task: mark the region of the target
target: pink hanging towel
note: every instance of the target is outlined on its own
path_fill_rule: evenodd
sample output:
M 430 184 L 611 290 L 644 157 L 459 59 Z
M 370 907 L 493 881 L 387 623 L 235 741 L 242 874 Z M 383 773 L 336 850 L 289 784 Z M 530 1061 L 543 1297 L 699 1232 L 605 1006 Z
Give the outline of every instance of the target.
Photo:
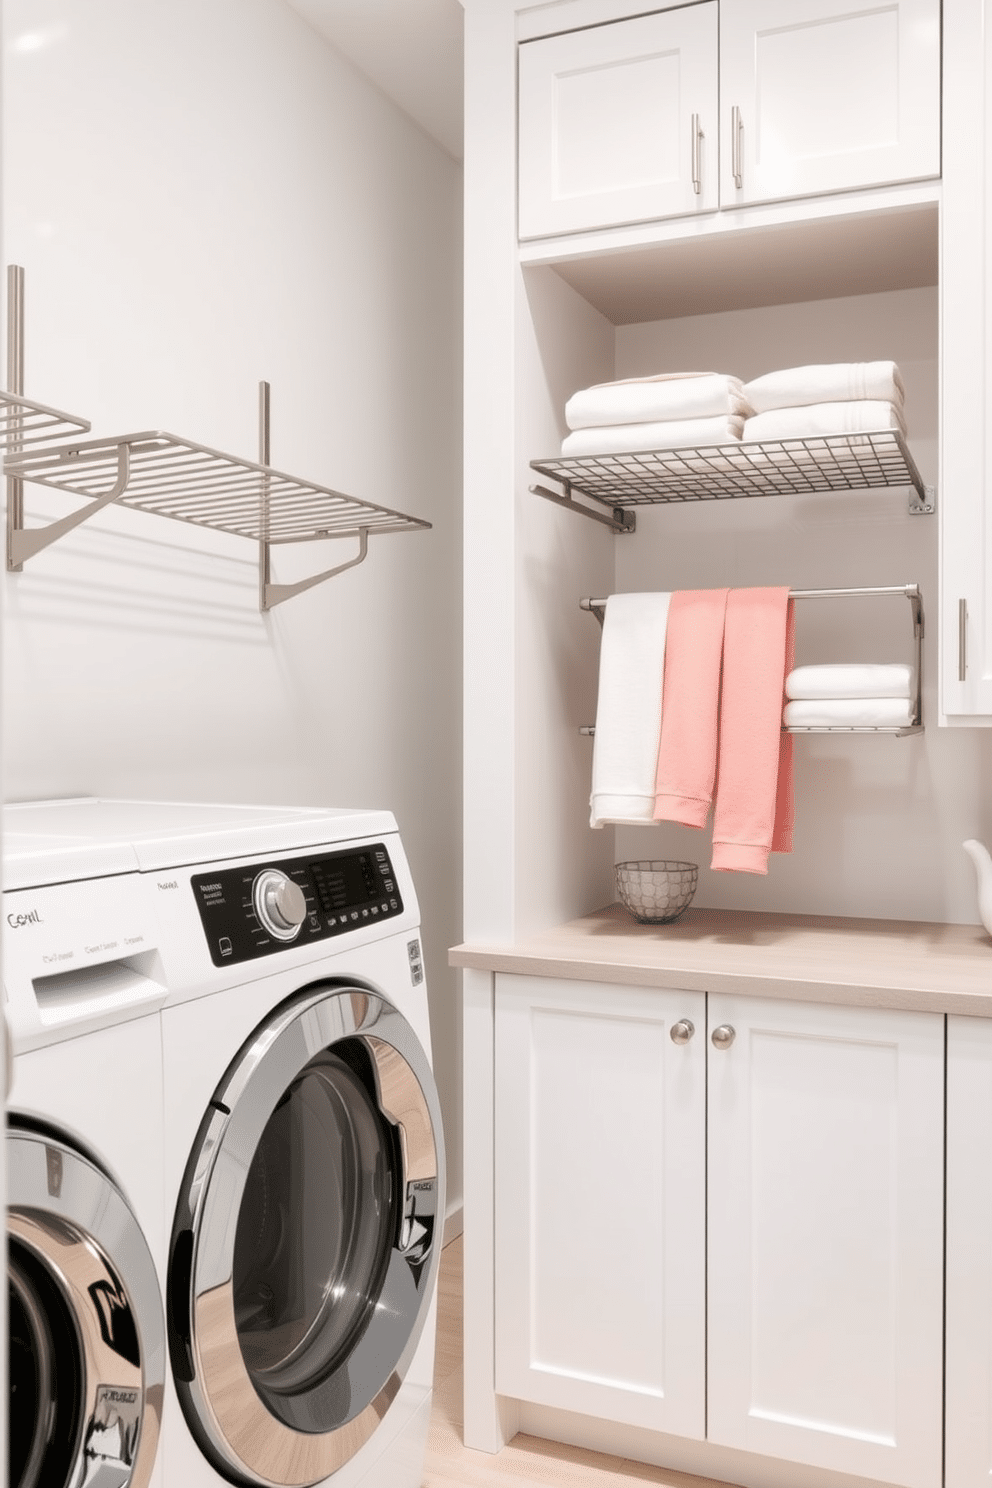
M 699 828 L 705 827 L 712 801 L 716 773 L 721 664 L 728 589 L 677 591 L 671 597 L 665 648 L 664 699 L 658 757 L 654 819 L 672 821 Z
M 721 694 L 719 772 L 714 818 L 712 869 L 766 874 L 769 851 L 791 853 L 794 815 L 792 771 L 792 736 L 781 729 L 785 679 L 794 661 L 794 606 L 787 588 L 732 590 L 727 601 Z

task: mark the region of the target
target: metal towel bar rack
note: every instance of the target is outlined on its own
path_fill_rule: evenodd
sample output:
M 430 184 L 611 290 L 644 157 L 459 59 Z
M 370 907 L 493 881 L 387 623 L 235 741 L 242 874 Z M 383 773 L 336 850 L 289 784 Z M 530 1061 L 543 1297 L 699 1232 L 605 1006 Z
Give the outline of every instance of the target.
M 912 723 L 897 727 L 849 726 L 790 727 L 787 731 L 794 733 L 835 733 L 888 734 L 900 737 L 923 732 L 921 704 L 922 647 L 924 632 L 924 619 L 921 593 L 918 584 L 899 586 L 805 589 L 790 590 L 790 597 L 797 600 L 874 597 L 904 597 L 909 601 L 913 626 L 915 693 Z M 602 627 L 607 602 L 605 598 L 582 598 L 580 608 L 593 614 Z M 581 727 L 580 734 L 594 736 L 594 727 Z

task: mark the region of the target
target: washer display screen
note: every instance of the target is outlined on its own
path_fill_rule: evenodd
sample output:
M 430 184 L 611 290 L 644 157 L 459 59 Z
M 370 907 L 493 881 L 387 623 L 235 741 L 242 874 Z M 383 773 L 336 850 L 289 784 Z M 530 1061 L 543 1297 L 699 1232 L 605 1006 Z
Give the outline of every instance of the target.
M 244 961 L 313 941 L 326 939 L 403 913 L 403 902 L 385 844 L 379 842 L 356 848 L 193 875 L 190 881 L 213 963 L 218 966 Z M 301 890 L 305 906 L 296 931 L 274 936 L 267 927 L 254 892 L 256 881 L 263 872 L 277 883 L 280 877 Z

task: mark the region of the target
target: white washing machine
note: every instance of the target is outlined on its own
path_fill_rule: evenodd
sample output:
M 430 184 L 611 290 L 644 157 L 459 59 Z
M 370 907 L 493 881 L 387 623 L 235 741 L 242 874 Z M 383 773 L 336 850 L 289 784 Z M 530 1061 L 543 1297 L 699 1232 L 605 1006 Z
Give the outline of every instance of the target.
M 435 1327 L 435 1287 L 444 1223 L 444 1155 L 438 1099 L 431 1070 L 428 1010 L 415 891 L 393 817 L 384 812 L 103 805 L 120 812 L 157 925 L 166 998 L 162 1013 L 167 1332 L 170 1357 L 161 1448 L 166 1488 L 217 1488 L 220 1484 L 329 1485 L 337 1488 L 415 1488 L 421 1481 L 430 1409 Z
M 124 843 L 89 839 L 73 803 L 6 808 L 4 814 L 4 985 L 13 1059 L 6 1146 L 8 1174 L 8 1300 L 10 1333 L 9 1488 L 141 1488 L 163 1482 L 157 1452 L 167 1365 L 161 1281 L 165 1259 L 160 1008 L 165 998 L 156 929 L 133 854 Z

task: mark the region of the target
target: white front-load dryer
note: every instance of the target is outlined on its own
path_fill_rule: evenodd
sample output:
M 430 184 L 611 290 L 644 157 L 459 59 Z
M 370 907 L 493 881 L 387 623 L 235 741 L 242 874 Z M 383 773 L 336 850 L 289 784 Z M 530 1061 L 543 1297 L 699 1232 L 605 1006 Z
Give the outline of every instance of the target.
M 158 1450 L 166 1366 L 162 1287 L 165 1255 L 160 1007 L 164 999 L 155 929 L 132 852 L 121 843 L 93 840 L 77 829 L 73 803 L 40 803 L 4 809 L 4 991 L 14 1057 L 6 1133 L 9 1348 L 8 1488 L 142 1488 L 162 1482 Z
M 170 1361 L 162 1444 L 166 1483 L 201 1488 L 224 1484 L 415 1488 L 421 1481 L 430 1411 L 435 1329 L 435 1286 L 444 1220 L 444 1157 L 439 1105 L 431 1068 L 429 1023 L 416 896 L 393 816 L 376 811 L 279 811 L 201 824 L 193 808 L 177 808 L 168 832 L 152 823 L 131 838 L 160 931 L 167 998 L 162 1012 L 166 1197 L 168 1240 L 166 1306 Z

